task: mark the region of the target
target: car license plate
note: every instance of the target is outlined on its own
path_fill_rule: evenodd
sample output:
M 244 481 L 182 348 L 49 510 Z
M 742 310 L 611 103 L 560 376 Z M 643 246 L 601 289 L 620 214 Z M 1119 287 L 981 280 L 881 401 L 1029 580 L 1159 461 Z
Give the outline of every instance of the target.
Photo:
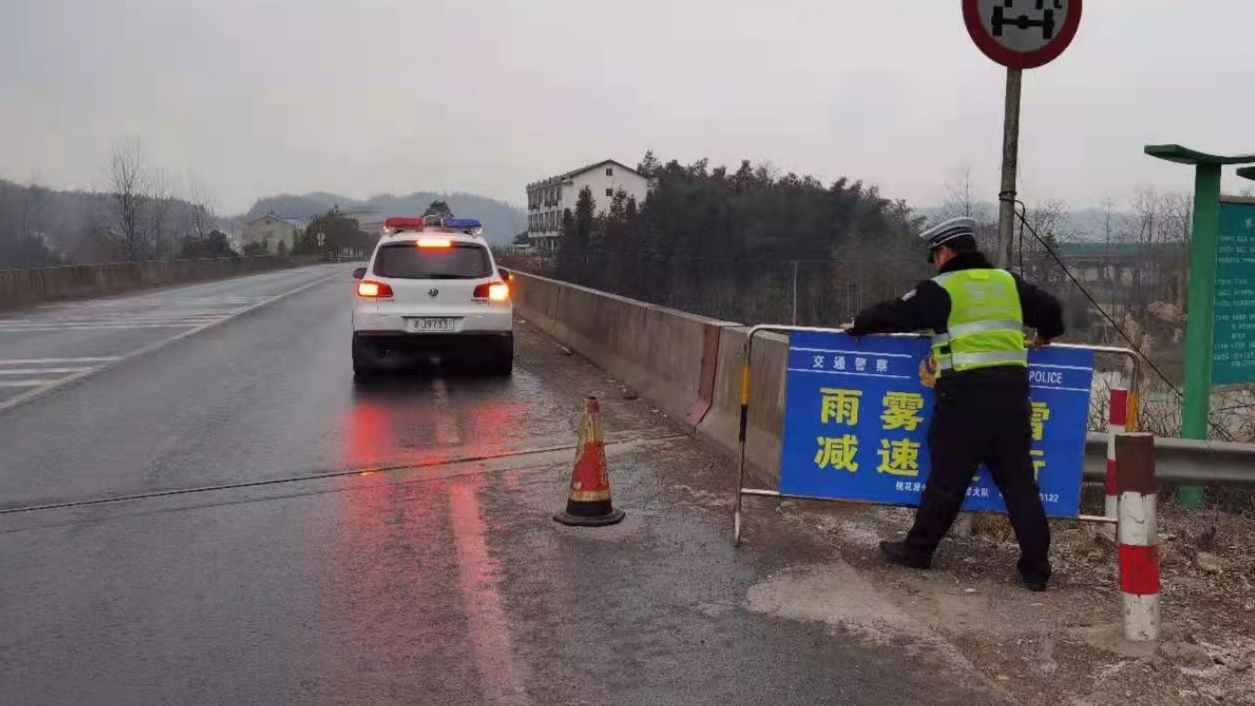
M 408 320 L 408 331 L 414 333 L 441 333 L 454 332 L 455 328 L 455 319 L 449 318 L 417 318 Z

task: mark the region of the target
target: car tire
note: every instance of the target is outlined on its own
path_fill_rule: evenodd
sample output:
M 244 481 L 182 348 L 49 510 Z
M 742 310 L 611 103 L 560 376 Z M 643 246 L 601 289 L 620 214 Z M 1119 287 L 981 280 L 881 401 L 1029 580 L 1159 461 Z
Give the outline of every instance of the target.
M 352 346 L 352 366 L 355 379 L 359 381 L 365 380 L 371 377 L 375 374 L 376 370 L 373 359 L 366 347 L 354 338 Z
M 489 364 L 489 370 L 492 375 L 504 377 L 512 375 L 514 364 L 514 350 L 512 339 L 505 343 L 499 346 L 490 359 Z

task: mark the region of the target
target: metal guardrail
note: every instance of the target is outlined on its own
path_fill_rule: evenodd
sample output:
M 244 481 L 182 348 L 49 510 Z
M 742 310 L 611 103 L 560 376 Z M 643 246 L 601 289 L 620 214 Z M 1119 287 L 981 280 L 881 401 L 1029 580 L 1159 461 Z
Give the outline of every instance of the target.
M 1200 485 L 1255 485 L 1255 445 L 1226 442 L 1218 442 L 1162 437 L 1157 437 L 1155 441 L 1156 457 L 1156 476 L 1159 480 Z M 1090 432 L 1087 437 L 1084 473 L 1084 479 L 1102 481 L 1105 477 L 1107 434 Z

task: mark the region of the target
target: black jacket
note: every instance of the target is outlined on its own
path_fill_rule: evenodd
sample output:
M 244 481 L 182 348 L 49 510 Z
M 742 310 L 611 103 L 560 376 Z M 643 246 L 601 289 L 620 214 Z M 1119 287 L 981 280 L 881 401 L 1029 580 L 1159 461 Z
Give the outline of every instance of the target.
M 941 286 L 930 280 L 925 280 L 901 298 L 868 307 L 858 314 L 849 333 L 857 336 L 881 333 L 919 332 L 925 330 L 946 331 L 951 308 L 950 296 Z M 1050 294 L 1030 284 L 1013 274 L 1020 300 L 1024 324 L 1036 330 L 1040 338 L 1053 339 L 1063 334 L 1065 330 L 1060 303 Z M 970 269 L 987 269 L 993 267 L 981 252 L 960 253 L 942 267 L 941 273 Z

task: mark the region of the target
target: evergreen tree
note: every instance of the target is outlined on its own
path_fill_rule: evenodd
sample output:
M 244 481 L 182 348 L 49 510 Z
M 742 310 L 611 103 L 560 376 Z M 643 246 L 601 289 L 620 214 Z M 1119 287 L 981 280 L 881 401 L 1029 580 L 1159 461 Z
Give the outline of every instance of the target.
M 434 200 L 423 213 L 424 217 L 428 216 L 453 217 L 453 213 L 448 204 L 442 200 Z
M 556 266 L 559 278 L 638 298 L 720 317 L 750 321 L 783 320 L 791 304 L 793 261 L 799 261 L 799 293 L 811 323 L 840 324 L 858 304 L 899 295 L 928 273 L 913 236 L 920 224 L 903 202 L 883 199 L 876 188 L 843 178 L 827 186 L 814 178 L 790 173 L 779 177 L 771 166 L 742 161 L 734 172 L 703 159 L 685 166 L 673 160 L 664 164 L 651 152 L 642 159 L 638 170 L 652 177 L 655 185 L 642 204 L 616 193 L 599 213 L 591 189 L 581 190 L 574 212 L 565 212 Z

